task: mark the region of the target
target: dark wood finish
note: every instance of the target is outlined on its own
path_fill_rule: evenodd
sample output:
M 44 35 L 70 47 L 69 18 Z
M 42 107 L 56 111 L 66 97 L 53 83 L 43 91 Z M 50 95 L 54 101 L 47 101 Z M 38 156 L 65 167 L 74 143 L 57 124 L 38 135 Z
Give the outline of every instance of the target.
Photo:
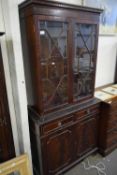
M 64 107 L 69 106 L 73 103 L 81 102 L 88 99 L 93 97 L 95 77 L 96 57 L 97 53 L 98 31 L 99 15 L 102 10 L 89 8 L 88 9 L 80 6 L 71 6 L 71 5 L 48 1 L 25 1 L 20 7 L 20 13 L 22 37 L 23 50 L 25 58 L 28 54 L 30 65 L 32 80 L 30 84 L 33 90 L 34 95 L 33 96 L 33 104 L 38 111 L 41 115 Z M 47 38 L 45 42 L 40 31 L 45 32 L 48 37 L 49 37 L 49 42 L 54 42 L 54 38 L 50 38 L 53 35 L 48 32 L 52 29 L 45 26 L 46 28 L 42 30 L 41 24 L 43 21 L 48 23 L 47 25 L 51 27 L 51 22 L 55 23 L 58 22 L 62 25 L 66 23 L 68 24 L 66 39 L 67 39 L 67 61 L 64 65 L 67 63 L 67 81 L 66 88 L 65 92 L 69 94 L 65 97 L 68 97 L 67 101 L 62 102 L 60 95 L 62 92 L 61 90 L 58 97 L 58 92 L 52 93 L 52 89 L 58 88 L 60 82 L 53 83 L 53 74 L 49 79 L 47 76 L 43 78 L 44 74 L 44 68 L 42 65 L 46 64 L 46 71 L 52 71 L 53 68 L 48 66 L 50 63 L 56 66 L 59 72 L 59 70 L 57 67 L 60 63 L 55 63 L 51 61 L 53 55 L 51 53 L 51 59 L 50 58 L 48 49 L 44 50 L 44 46 L 42 50 L 40 45 L 46 44 L 46 48 L 49 48 Z M 86 74 L 85 70 L 80 70 L 84 72 L 77 72 L 77 76 L 73 72 L 73 57 L 75 57 L 74 53 L 75 49 L 74 40 L 74 28 L 77 23 L 81 25 L 83 31 L 84 26 L 86 28 L 93 28 L 86 31 L 90 33 L 82 34 L 80 39 L 82 40 L 84 46 L 79 46 L 85 48 L 84 53 L 89 55 L 93 54 L 91 62 L 90 73 L 89 77 L 93 80 L 86 79 L 87 83 L 86 84 L 90 83 L 90 93 L 83 95 L 84 92 L 82 92 L 80 97 L 76 100 L 73 99 L 73 76 L 79 77 L 81 75 L 81 81 L 83 84 L 82 78 L 87 75 L 88 77 L 88 73 Z M 88 39 L 84 38 L 93 34 L 94 36 L 90 41 L 94 40 L 93 43 L 92 54 L 90 50 L 92 46 L 87 46 L 87 43 Z M 51 62 L 47 62 L 48 60 L 44 62 L 42 60 L 42 52 Z M 47 97 L 47 104 L 42 100 Z M 55 48 L 59 50 L 61 45 Z M 86 90 L 85 87 L 81 89 L 82 91 Z M 54 104 L 48 105 L 49 101 Z M 65 87 L 65 83 L 60 85 Z M 60 81 L 64 73 L 62 74 L 59 81 Z M 55 58 L 58 55 L 54 53 Z M 48 89 L 44 90 L 48 85 Z M 59 38 L 64 36 L 59 35 Z M 42 44 L 41 38 L 43 39 L 43 43 Z M 25 63 L 27 65 L 27 59 Z M 92 34 L 92 29 L 94 30 Z M 80 36 L 77 34 L 78 38 Z M 27 74 L 31 73 L 29 71 Z M 55 105 L 55 100 L 57 104 Z M 42 83 L 45 82 L 45 85 Z M 56 77 L 56 81 L 58 81 Z M 62 65 L 62 59 L 61 62 Z
M 12 133 L 10 118 L 9 111 L 8 103 L 7 98 L 6 89 L 4 73 L 2 57 L 1 50 L 1 46 L 0 48 L 0 163 L 10 159 L 14 157 L 15 155 L 14 145 Z
M 35 174 L 48 175 L 61 174 L 80 161 L 88 155 L 97 150 L 98 126 L 100 107 L 100 101 L 93 97 L 94 89 L 98 38 L 98 32 L 99 16 L 102 11 L 103 10 L 90 8 L 52 1 L 31 0 L 27 0 L 19 6 L 19 9 L 21 25 L 22 45 L 23 49 L 27 86 L 27 91 L 29 100 L 29 120 L 32 152 L 33 162 Z
M 77 149 L 76 153 L 78 157 L 80 157 L 93 149 L 97 147 L 97 137 L 98 121 L 98 115 L 96 114 L 97 115 L 93 115 L 93 116 L 86 119 L 80 123 L 78 123 L 77 128 L 78 126 L 78 130 L 76 130 L 76 134 L 78 134 L 78 137 L 75 138 L 78 138 L 79 141 L 76 142 L 78 142 L 77 145 Z
M 101 112 L 100 125 L 99 144 L 99 148 L 100 152 L 102 155 L 106 155 L 116 148 L 117 146 L 117 98 L 113 99 L 112 100 L 111 98 L 110 103 L 104 102 L 102 102 L 101 107 Z
M 86 105 L 87 107 L 83 109 L 79 110 L 76 112 L 71 111 L 70 110 L 69 115 L 62 117 L 64 116 L 59 115 L 59 118 L 55 120 L 46 122 L 48 123 L 42 122 L 40 122 L 38 114 L 32 107 L 29 107 L 29 119 L 31 138 L 32 153 L 33 159 L 33 164 L 35 172 L 40 173 L 45 175 L 48 174 L 60 174 L 67 170 L 74 165 L 91 153 L 97 150 L 98 132 L 98 125 L 100 109 L 100 103 L 99 101 L 95 104 L 90 104 L 89 101 Z
M 44 170 L 48 172 L 44 174 L 55 174 L 64 167 L 70 164 L 71 161 L 73 161 L 73 159 L 72 157 L 74 149 L 73 148 L 73 134 L 74 134 L 72 130 L 72 126 L 71 126 L 59 131 L 48 136 L 43 140 L 42 141 L 42 149 L 45 149 L 42 151 L 46 152 L 46 160 L 45 157 L 42 158 L 44 163 L 47 165 L 47 170 Z
M 40 6 L 42 5 L 44 6 L 57 7 L 64 9 L 78 10 L 78 11 L 82 10 L 87 12 L 91 12 L 98 13 L 102 12 L 102 10 L 97 8 L 98 9 L 94 8 L 86 7 L 70 4 L 66 3 L 62 3 L 58 1 L 58 3 L 56 0 L 56 2 L 53 0 L 49 1 L 51 0 L 47 1 L 48 0 L 44 1 L 36 0 L 30 1 L 32 0 L 28 0 L 23 3 L 19 5 L 19 8 L 23 9 L 24 8 L 27 6 L 32 4 L 37 6 L 37 8 L 39 4 Z

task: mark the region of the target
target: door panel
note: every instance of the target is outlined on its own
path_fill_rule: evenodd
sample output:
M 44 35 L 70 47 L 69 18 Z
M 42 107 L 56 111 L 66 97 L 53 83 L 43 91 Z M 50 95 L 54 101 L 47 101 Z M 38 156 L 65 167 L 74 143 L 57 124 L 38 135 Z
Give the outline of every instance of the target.
M 73 77 L 74 81 L 73 85 L 74 93 L 74 101 L 80 100 L 89 96 L 92 96 L 93 94 L 94 85 L 93 83 L 94 81 L 95 71 L 96 53 L 95 55 L 96 49 L 96 25 L 88 24 L 83 24 L 75 23 L 74 32 L 74 38 L 75 46 L 74 51 L 73 70 Z
M 50 174 L 54 174 L 58 171 L 64 167 L 69 164 L 72 159 L 73 149 L 73 136 L 72 129 L 68 128 L 68 129 L 58 132 L 49 136 L 46 140 L 46 158 L 48 171 L 46 171 Z M 44 160 L 45 162 L 45 159 Z
M 98 125 L 97 117 L 90 117 L 90 118 L 78 123 L 76 126 L 76 130 L 77 138 L 78 139 L 76 149 L 77 147 L 76 152 L 78 157 L 82 156 L 82 155 L 91 150 L 97 146 L 97 123 Z
M 39 22 L 40 36 L 40 56 L 41 64 L 42 84 L 43 104 L 45 109 L 54 108 L 63 104 L 69 103 L 68 102 L 68 48 L 68 43 L 67 45 L 68 37 L 68 24 L 67 22 L 63 22 L 51 20 L 52 21 L 44 20 L 40 20 Z

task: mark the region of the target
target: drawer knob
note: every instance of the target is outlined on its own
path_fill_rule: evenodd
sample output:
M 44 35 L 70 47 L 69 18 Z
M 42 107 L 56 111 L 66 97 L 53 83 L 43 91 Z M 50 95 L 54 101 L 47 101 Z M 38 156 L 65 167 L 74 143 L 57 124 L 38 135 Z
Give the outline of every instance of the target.
M 58 126 L 61 127 L 62 123 L 60 122 L 58 122 Z
M 90 114 L 90 109 L 87 109 L 87 114 Z

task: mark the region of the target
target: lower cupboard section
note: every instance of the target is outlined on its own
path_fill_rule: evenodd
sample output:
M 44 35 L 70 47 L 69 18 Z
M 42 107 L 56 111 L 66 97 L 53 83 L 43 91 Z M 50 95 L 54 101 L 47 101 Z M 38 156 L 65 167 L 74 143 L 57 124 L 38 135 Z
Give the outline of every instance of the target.
M 32 155 L 33 159 L 34 171 L 36 175 L 54 175 L 61 174 L 79 161 L 86 157 L 89 154 L 97 150 L 98 124 L 99 114 L 98 112 L 93 114 L 88 113 L 85 117 L 79 118 L 77 119 L 76 115 L 72 114 L 70 119 L 70 114 L 69 116 L 65 116 L 60 119 L 55 120 L 48 123 L 42 123 L 44 124 L 39 123 L 38 119 L 34 117 L 35 113 L 31 112 L 30 113 L 29 117 L 30 129 L 31 140 L 32 150 Z

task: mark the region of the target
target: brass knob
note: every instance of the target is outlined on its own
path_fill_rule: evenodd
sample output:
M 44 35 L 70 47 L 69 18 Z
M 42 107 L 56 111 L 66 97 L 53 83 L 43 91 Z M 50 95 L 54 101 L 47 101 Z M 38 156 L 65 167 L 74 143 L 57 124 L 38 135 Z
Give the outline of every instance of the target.
M 90 114 L 90 109 L 87 109 L 87 114 Z
M 62 123 L 60 122 L 58 122 L 58 126 L 61 127 Z

